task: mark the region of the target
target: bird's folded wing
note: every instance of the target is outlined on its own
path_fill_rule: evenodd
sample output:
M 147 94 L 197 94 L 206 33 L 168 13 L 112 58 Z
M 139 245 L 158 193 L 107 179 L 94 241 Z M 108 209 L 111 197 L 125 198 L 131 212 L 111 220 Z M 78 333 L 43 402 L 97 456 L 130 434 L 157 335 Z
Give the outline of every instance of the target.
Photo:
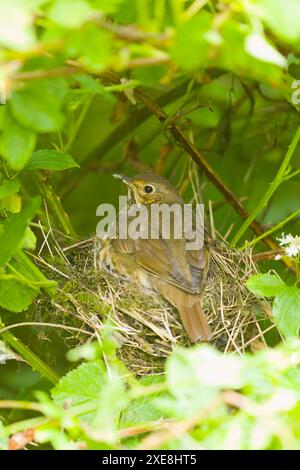
M 200 250 L 192 255 L 189 255 L 185 248 L 185 244 L 184 240 L 167 240 L 157 239 L 159 240 L 149 239 L 145 240 L 141 239 L 136 240 L 128 239 L 124 240 L 117 239 L 113 240 L 113 251 L 134 257 L 136 266 L 143 270 L 147 273 L 165 280 L 165 281 L 191 293 L 195 293 L 200 291 L 201 272 L 203 274 L 203 254 Z

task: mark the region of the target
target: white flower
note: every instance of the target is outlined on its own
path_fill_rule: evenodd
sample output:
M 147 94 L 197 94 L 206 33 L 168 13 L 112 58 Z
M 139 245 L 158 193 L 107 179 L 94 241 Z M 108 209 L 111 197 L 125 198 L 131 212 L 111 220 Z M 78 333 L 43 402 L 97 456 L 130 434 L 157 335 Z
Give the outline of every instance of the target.
M 278 238 L 279 244 L 280 246 L 284 246 L 290 244 L 293 240 L 293 236 L 291 234 L 285 235 L 283 232 L 281 236 L 283 238 Z
M 297 257 L 300 252 L 300 236 L 292 236 L 291 234 L 285 235 L 283 232 L 281 238 L 278 238 L 278 239 L 280 246 L 284 247 L 285 255 L 292 258 L 293 257 Z M 280 255 L 276 255 L 275 259 L 280 259 Z

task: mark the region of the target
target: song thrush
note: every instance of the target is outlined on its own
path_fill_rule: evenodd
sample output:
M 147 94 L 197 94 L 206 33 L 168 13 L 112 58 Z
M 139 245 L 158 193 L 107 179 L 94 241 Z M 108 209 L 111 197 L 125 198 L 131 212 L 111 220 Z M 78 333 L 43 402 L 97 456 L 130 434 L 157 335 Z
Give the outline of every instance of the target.
M 170 239 L 165 239 L 161 236 L 157 239 L 135 239 L 127 238 L 121 240 L 118 236 L 114 239 L 108 238 L 102 241 L 98 256 L 98 260 L 100 267 L 146 288 L 158 292 L 178 310 L 184 327 L 192 342 L 211 339 L 211 331 L 201 305 L 201 295 L 208 263 L 208 254 L 204 246 L 200 249 L 186 250 L 186 239 L 174 239 L 171 232 Z M 165 178 L 152 174 L 143 174 L 130 178 L 119 175 L 113 175 L 128 186 L 134 203 L 144 205 L 149 209 L 152 204 L 166 204 L 171 205 L 175 203 L 183 205 L 184 201 L 172 185 Z

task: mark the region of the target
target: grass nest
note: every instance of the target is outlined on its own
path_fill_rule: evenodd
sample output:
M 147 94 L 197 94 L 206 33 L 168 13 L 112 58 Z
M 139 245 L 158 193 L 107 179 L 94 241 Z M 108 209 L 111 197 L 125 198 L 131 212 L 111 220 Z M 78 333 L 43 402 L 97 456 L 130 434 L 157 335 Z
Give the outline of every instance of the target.
M 162 372 L 165 359 L 172 351 L 176 345 L 189 346 L 190 342 L 183 328 L 177 310 L 158 295 L 141 290 L 128 282 L 119 280 L 110 274 L 96 270 L 94 256 L 97 244 L 93 238 L 68 246 L 52 236 L 55 243 L 51 247 L 48 239 L 44 245 L 50 253 L 46 257 L 40 252 L 37 262 L 50 278 L 59 282 L 56 296 L 52 300 L 41 298 L 38 302 L 39 308 L 34 309 L 35 321 L 38 309 L 45 323 L 45 310 L 49 320 L 60 327 L 58 331 L 67 331 L 66 340 L 73 346 L 97 339 L 104 323 L 109 320 L 114 332 L 114 336 L 119 346 L 118 351 L 120 357 L 131 371 L 140 375 Z M 209 240 L 210 262 L 203 297 L 203 307 L 213 332 L 212 342 L 219 349 L 225 352 L 234 351 L 241 355 L 247 350 L 255 350 L 266 346 L 264 334 L 275 326 L 271 318 L 271 308 L 267 301 L 256 297 L 247 290 L 244 283 L 249 277 L 257 272 L 257 268 L 251 257 L 251 251 L 243 252 L 229 248 L 224 242 Z

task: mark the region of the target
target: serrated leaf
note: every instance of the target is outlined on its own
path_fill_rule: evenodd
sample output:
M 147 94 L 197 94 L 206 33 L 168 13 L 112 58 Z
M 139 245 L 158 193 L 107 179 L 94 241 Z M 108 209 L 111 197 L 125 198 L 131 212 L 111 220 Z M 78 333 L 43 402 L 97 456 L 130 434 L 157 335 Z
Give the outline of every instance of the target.
M 18 91 L 15 91 L 12 95 L 10 102 L 11 109 L 15 119 L 24 126 L 37 132 L 53 132 L 59 130 L 62 126 L 64 121 L 64 117 L 59 108 L 59 103 L 56 103 L 50 95 L 43 93 L 42 89 L 37 86 Z
M 36 142 L 36 133 L 25 127 L 19 122 L 13 118 L 13 117 L 8 111 L 5 116 L 3 130 L 0 139 L 0 149 L 3 156 L 7 161 L 10 167 L 14 170 L 18 171 L 24 167 L 31 154 L 34 149 Z
M 106 368 L 102 360 L 97 360 L 92 362 L 84 363 L 64 376 L 51 392 L 55 403 L 63 404 L 66 400 L 72 404 L 70 405 L 78 405 L 88 401 L 98 399 L 102 385 L 104 381 L 104 377 L 106 373 Z
M 269 297 L 273 297 L 278 295 L 286 288 L 286 284 L 284 282 L 280 277 L 273 274 L 267 274 L 258 274 L 253 276 L 248 279 L 245 285 L 253 294 L 260 296 Z
M 158 420 L 162 417 L 162 413 L 156 405 L 157 398 L 162 398 L 166 396 L 166 392 L 159 392 L 157 393 L 143 396 L 139 398 L 135 399 L 130 402 L 128 407 L 124 410 L 120 419 L 120 427 L 124 427 L 122 428 L 133 426 L 137 424 L 144 423 L 148 421 L 153 421 Z M 149 386 L 163 383 L 163 377 L 157 376 L 145 376 L 140 380 L 140 384 L 145 386 Z
M 20 188 L 20 184 L 18 180 L 16 179 L 12 179 L 14 180 L 7 180 L 1 183 L 0 186 L 0 199 L 4 198 L 10 195 L 18 192 Z
M 2 229 L 0 236 L 0 266 L 4 266 L 11 258 L 15 252 L 18 248 L 24 236 L 26 228 L 29 222 L 37 212 L 40 202 L 40 198 L 39 197 L 33 199 L 24 207 L 20 213 L 14 215 L 3 224 Z
M 26 169 L 41 169 L 46 170 L 59 171 L 64 170 L 69 168 L 80 167 L 73 159 L 70 155 L 59 151 L 46 149 L 38 150 L 32 154 L 26 166 Z
M 279 328 L 286 337 L 293 337 L 298 336 L 299 331 L 300 327 L 300 289 L 295 286 L 289 286 L 281 292 L 281 294 L 275 298 L 273 308 L 273 312 L 274 318 Z
M 38 294 L 38 290 L 32 288 L 26 284 L 20 281 L 12 279 L 0 279 L 0 306 L 3 308 L 16 313 L 26 310 Z

